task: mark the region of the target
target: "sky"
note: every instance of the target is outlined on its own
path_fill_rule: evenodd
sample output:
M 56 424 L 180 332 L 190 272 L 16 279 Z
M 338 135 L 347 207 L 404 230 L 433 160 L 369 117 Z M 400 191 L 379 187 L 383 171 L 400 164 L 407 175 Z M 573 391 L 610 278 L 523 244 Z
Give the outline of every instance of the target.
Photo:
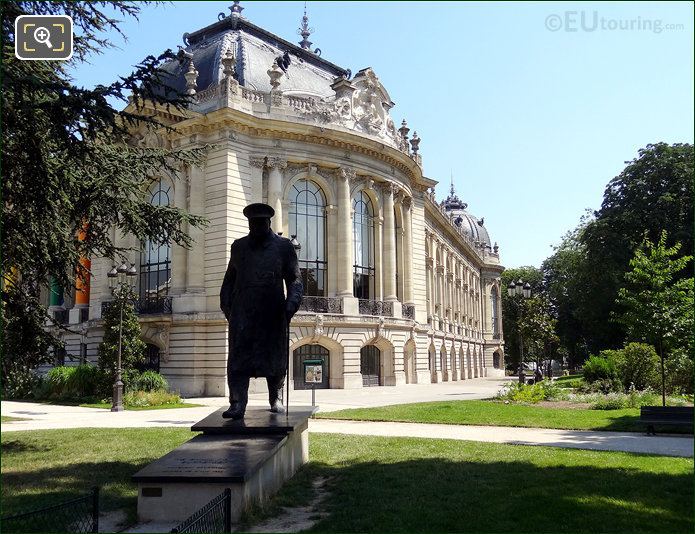
M 493 241 L 498 242 L 503 266 L 540 265 L 567 232 L 575 227 L 587 209 L 599 209 L 607 183 L 650 142 L 693 142 L 694 61 L 693 4 L 689 2 L 580 3 L 574 2 L 365 2 L 311 1 L 307 3 L 312 45 L 321 49 L 322 57 L 354 72 L 371 66 L 397 105 L 390 112 L 397 126 L 404 118 L 419 135 L 425 176 L 439 181 L 436 191 L 439 201 L 448 195 L 452 175 L 455 189 L 473 215 L 483 218 Z M 73 70 L 76 84 L 87 87 L 109 82 L 132 71 L 132 66 L 147 55 L 182 45 L 181 35 L 216 22 L 218 13 L 229 13 L 230 1 L 174 2 L 157 6 L 143 6 L 139 21 L 125 20 L 121 27 L 128 40 L 110 35 L 116 46 Z M 299 42 L 297 32 L 304 9 L 304 1 L 242 1 L 244 18 L 289 41 Z

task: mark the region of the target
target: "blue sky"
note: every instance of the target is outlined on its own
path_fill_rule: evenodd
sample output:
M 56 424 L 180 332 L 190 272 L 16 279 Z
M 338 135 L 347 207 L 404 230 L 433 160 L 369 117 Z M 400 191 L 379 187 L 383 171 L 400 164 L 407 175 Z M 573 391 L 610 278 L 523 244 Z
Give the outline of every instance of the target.
M 371 65 L 397 105 L 391 112 L 398 125 L 404 117 L 420 136 L 425 175 L 440 182 L 436 194 L 441 200 L 448 192 L 451 172 L 458 195 L 467 202 L 471 213 L 483 218 L 506 266 L 540 265 L 563 235 L 575 226 L 586 208 L 599 209 L 605 185 L 649 142 L 693 142 L 693 4 L 661 2 L 607 3 L 361 2 L 320 2 L 307 2 L 313 42 L 325 58 L 354 72 Z M 126 21 L 122 27 L 129 41 L 112 36 L 119 49 L 108 50 L 74 72 L 76 83 L 86 86 L 107 83 L 130 70 L 144 56 L 183 44 L 180 36 L 215 22 L 219 12 L 227 13 L 231 2 L 205 1 L 145 6 L 139 22 Z M 300 41 L 297 31 L 303 13 L 304 2 L 242 2 L 245 18 L 292 42 Z

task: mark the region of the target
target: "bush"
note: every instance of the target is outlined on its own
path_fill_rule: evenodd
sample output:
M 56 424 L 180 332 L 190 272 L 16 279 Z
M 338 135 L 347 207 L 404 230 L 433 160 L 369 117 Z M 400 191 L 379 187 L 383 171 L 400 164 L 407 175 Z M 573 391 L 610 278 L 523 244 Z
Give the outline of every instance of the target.
M 623 386 L 621 381 L 616 377 L 609 379 L 600 379 L 590 383 L 585 383 L 580 386 L 579 391 L 583 393 L 596 393 L 607 394 L 613 392 L 619 392 L 623 391 Z
M 659 400 L 658 396 L 650 390 L 641 391 L 631 388 L 629 393 L 610 393 L 595 401 L 592 406 L 593 409 L 604 410 L 610 410 L 630 408 L 638 408 L 642 406 L 648 406 L 657 404 Z M 669 405 L 677 404 L 677 399 L 670 399 Z
M 517 382 L 513 382 L 505 386 L 503 391 L 497 397 L 501 399 L 525 403 L 535 403 L 557 397 L 561 395 L 561 389 L 555 384 L 547 379 L 532 385 L 520 384 Z
M 84 364 L 77 366 L 59 366 L 52 368 L 33 390 L 33 397 L 38 400 L 79 400 L 90 399 L 104 394 L 104 382 L 105 374 L 94 365 Z
M 160 374 L 154 371 L 149 370 L 142 373 L 133 380 L 131 384 L 131 388 L 133 391 L 137 390 L 149 392 L 158 391 L 167 391 L 169 386 L 167 380 Z
M 177 404 L 181 402 L 179 394 L 173 393 L 169 393 L 160 389 L 159 391 L 129 391 L 125 393 L 123 401 L 125 406 L 134 407 L 142 407 L 172 404 Z
M 598 356 L 592 355 L 586 361 L 583 368 L 583 378 L 586 383 L 592 383 L 601 380 L 611 380 L 617 377 L 617 371 L 615 363 L 615 359 L 612 354 L 605 354 L 615 352 L 617 351 L 603 351 L 602 355 Z
M 34 372 L 21 366 L 8 366 L 9 368 L 5 370 L 6 377 L 0 389 L 1 399 L 26 399 L 31 397 L 33 393 L 42 383 L 42 378 Z M 4 357 L 8 357 L 6 353 Z
M 644 343 L 629 343 L 620 351 L 613 351 L 621 354 L 618 366 L 618 375 L 626 392 L 633 385 L 636 390 L 645 390 L 649 388 L 660 388 L 659 370 L 660 364 L 658 355 L 652 346 Z
M 692 355 L 689 356 L 684 350 L 673 354 L 668 357 L 665 362 L 666 374 L 666 381 L 667 389 L 677 394 L 693 394 L 693 380 L 694 368 Z

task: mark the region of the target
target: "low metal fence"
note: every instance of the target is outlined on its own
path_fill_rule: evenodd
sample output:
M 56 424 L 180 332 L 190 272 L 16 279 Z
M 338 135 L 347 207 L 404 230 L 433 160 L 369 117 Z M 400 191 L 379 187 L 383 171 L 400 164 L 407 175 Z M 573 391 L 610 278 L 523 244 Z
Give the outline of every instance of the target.
M 219 495 L 172 530 L 171 533 L 196 533 L 200 534 L 227 533 L 231 533 L 231 491 L 228 487 Z
M 39 532 L 44 533 L 66 532 L 75 533 L 97 533 L 99 526 L 99 487 L 94 487 L 87 495 L 44 508 L 0 518 L 0 530 L 4 533 L 16 532 L 27 533 Z

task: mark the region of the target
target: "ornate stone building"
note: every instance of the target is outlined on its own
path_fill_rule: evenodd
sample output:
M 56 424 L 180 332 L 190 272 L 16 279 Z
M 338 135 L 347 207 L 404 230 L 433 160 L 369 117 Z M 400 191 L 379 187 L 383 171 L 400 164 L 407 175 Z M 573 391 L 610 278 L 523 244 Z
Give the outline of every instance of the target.
M 249 231 L 241 209 L 251 202 L 266 202 L 274 207 L 273 229 L 287 237 L 296 236 L 306 296 L 291 326 L 291 365 L 296 388 L 303 387 L 300 364 L 305 358 L 324 358 L 323 387 L 344 388 L 462 380 L 504 372 L 500 308 L 500 265 L 497 245 L 492 245 L 482 219 L 472 216 L 453 191 L 441 205 L 434 199 L 435 180 L 424 176 L 418 136 L 404 122 L 397 128 L 389 112 L 395 104 L 371 67 L 355 74 L 322 58 L 319 50 L 311 50 L 306 16 L 301 27 L 303 41 L 297 46 L 247 21 L 236 1 L 229 15 L 220 14 L 218 22 L 184 36 L 184 60 L 167 66 L 173 84 L 192 95 L 194 102 L 186 112 L 150 109 L 174 129 L 160 135 L 140 135 L 139 142 L 176 147 L 211 146 L 204 166 L 184 169 L 179 181 L 162 174 L 150 193 L 152 203 L 181 206 L 210 220 L 206 230 L 189 229 L 195 243 L 190 251 L 176 246 L 141 246 L 128 236 L 115 236 L 119 243 L 143 250 L 130 258 L 139 272 L 139 310 L 151 368 L 158 368 L 183 395 L 224 395 L 228 328 L 219 307 L 219 291 L 233 241 Z M 90 297 L 66 313 L 58 303 L 53 309 L 81 333 L 65 337 L 69 354 L 94 360 L 101 335 L 101 310 L 110 297 L 106 274 L 113 267 L 107 259 L 93 258 Z

